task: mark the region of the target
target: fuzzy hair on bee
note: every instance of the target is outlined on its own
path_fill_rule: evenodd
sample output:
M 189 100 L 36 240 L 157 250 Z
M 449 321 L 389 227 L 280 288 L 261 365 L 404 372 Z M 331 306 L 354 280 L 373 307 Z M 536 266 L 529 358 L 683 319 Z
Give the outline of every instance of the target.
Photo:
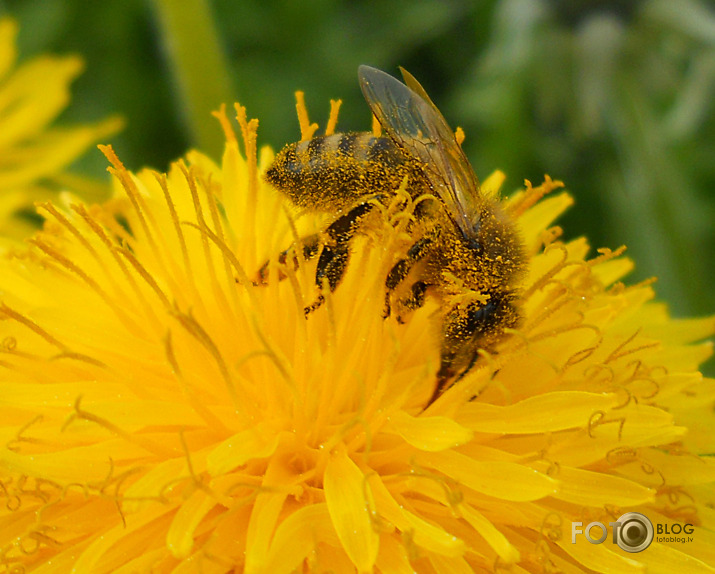
M 404 83 L 373 67 L 359 66 L 358 76 L 363 95 L 386 135 L 380 137 L 368 132 L 325 135 L 288 145 L 279 152 L 264 177 L 301 209 L 336 215 L 321 235 L 327 239 L 311 236 L 301 241 L 306 259 L 318 257 L 315 279 L 319 296 L 305 311 L 307 316 L 324 302 L 324 284 L 332 291 L 338 288 L 349 262 L 351 242 L 378 201 L 387 207 L 405 180 L 412 201 L 428 193 L 437 200 L 415 202 L 414 217 L 419 224 L 412 227 L 413 243 L 386 275 L 384 317 L 421 308 L 428 296 L 442 302 L 440 365 L 430 403 L 437 399 L 445 389 L 472 368 L 481 350 L 493 352 L 497 344 L 518 324 L 517 287 L 525 262 L 524 248 L 514 225 L 498 199 L 481 194 L 476 175 L 447 122 L 417 80 L 403 68 Z M 266 280 L 266 264 L 259 273 L 259 283 Z M 278 258 L 285 263 L 288 250 Z

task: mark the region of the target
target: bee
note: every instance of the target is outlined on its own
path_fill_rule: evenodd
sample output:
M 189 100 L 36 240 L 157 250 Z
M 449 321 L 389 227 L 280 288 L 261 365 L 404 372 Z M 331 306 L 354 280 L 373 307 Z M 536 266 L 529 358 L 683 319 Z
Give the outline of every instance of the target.
M 431 403 L 474 365 L 480 349 L 491 351 L 518 322 L 517 284 L 525 260 L 524 249 L 514 225 L 497 198 L 482 194 L 476 175 L 449 125 L 417 80 L 405 70 L 401 69 L 405 83 L 378 69 L 360 65 L 358 75 L 361 91 L 386 136 L 381 137 L 368 133 L 338 133 L 291 144 L 279 152 L 264 178 L 301 208 L 338 215 L 320 236 L 307 237 L 301 243 L 306 258 L 318 257 L 315 280 L 320 296 L 306 311 L 307 315 L 324 301 L 323 289 L 336 290 L 347 268 L 351 241 L 377 203 L 387 206 L 407 177 L 407 190 L 415 204 L 413 224 L 410 231 L 415 241 L 392 267 L 385 278 L 385 318 L 395 309 L 398 315 L 421 307 L 427 297 L 436 297 L 441 303 L 441 359 Z M 279 257 L 285 264 L 290 249 Z M 428 194 L 433 201 L 416 201 Z M 265 280 L 266 265 L 259 274 Z

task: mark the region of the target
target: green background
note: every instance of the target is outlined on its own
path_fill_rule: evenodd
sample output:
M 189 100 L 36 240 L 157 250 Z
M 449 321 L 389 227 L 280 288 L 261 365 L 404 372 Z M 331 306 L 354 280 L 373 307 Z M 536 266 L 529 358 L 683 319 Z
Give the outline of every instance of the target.
M 357 65 L 366 63 L 396 74 L 398 64 L 410 70 L 423 84 L 450 123 L 466 129 L 466 151 L 481 178 L 498 168 L 508 173 L 507 191 L 520 186 L 525 178 L 539 184 L 546 173 L 565 182 L 578 203 L 561 222 L 567 238 L 587 234 L 594 247 L 627 245 L 637 264 L 631 282 L 657 275 L 659 297 L 668 301 L 676 317 L 715 312 L 714 270 L 715 216 L 715 14 L 710 3 L 693 0 L 608 1 L 504 0 L 473 2 L 462 0 L 262 1 L 134 0 L 91 2 L 84 0 L 26 0 L 0 2 L 0 11 L 19 19 L 21 58 L 44 52 L 82 54 L 87 68 L 73 86 L 73 102 L 61 121 L 88 121 L 119 113 L 127 119 L 127 129 L 112 141 L 122 159 L 133 169 L 148 165 L 161 170 L 193 145 L 218 156 L 222 134 L 207 110 L 238 99 L 260 123 L 259 142 L 276 148 L 299 138 L 293 91 L 304 89 L 312 119 L 324 126 L 331 98 L 342 98 L 341 129 L 368 130 L 371 120 L 356 80 Z M 95 150 L 75 168 L 101 176 L 106 162 Z

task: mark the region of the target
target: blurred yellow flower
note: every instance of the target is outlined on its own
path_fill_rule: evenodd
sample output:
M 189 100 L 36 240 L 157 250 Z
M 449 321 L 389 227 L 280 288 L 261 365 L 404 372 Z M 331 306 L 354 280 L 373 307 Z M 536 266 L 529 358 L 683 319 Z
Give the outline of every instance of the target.
M 15 38 L 17 33 L 17 23 L 9 18 L 1 18 L 0 23 L 0 235 L 21 238 L 37 229 L 24 214 L 34 213 L 33 200 L 50 197 L 67 185 L 82 186 L 83 190 L 92 189 L 90 183 L 68 175 L 62 171 L 96 142 L 117 131 L 123 123 L 117 118 L 110 118 L 99 123 L 70 127 L 49 127 L 70 102 L 69 84 L 82 71 L 82 61 L 76 56 L 59 57 L 43 55 L 16 66 Z
M 714 318 L 673 321 L 648 284 L 627 287 L 619 282 L 633 265 L 619 253 L 606 250 L 589 259 L 586 240 L 561 241 L 553 222 L 573 201 L 568 197 L 552 179 L 505 199 L 524 237 L 531 260 L 522 293 L 523 324 L 494 354 L 428 406 L 439 362 L 438 304 L 431 300 L 403 323 L 381 317 L 385 275 L 402 240 L 388 220 L 355 240 L 354 254 L 343 282 L 306 321 L 303 308 L 314 296 L 315 262 L 285 269 L 288 278 L 256 287 L 252 281 L 262 264 L 320 222 L 310 216 L 298 217 L 261 178 L 273 152 L 256 149 L 256 124 L 238 107 L 244 154 L 225 114 L 218 114 L 228 138 L 221 166 L 193 151 L 166 174 L 128 172 L 110 148 L 104 148 L 117 182 L 115 198 L 102 207 L 42 204 L 47 223 L 28 248 L 1 261 L 0 450 L 0 563 L 7 572 L 78 573 L 183 572 L 221 573 L 360 572 L 713 572 L 715 545 L 712 504 L 715 463 L 700 454 L 712 451 L 714 385 L 697 372 L 712 346 L 697 342 L 714 333 Z M 694 524 L 692 544 L 655 542 L 643 553 L 629 554 L 610 544 L 571 543 L 570 521 L 613 521 L 626 511 L 640 511 L 657 522 Z M 484 182 L 486 192 L 496 193 L 504 177 L 497 173 Z

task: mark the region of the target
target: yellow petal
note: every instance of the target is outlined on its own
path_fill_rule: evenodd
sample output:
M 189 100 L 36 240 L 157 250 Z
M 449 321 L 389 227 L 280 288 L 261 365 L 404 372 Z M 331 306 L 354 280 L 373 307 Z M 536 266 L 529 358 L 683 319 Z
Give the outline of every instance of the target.
M 185 558 L 190 554 L 193 546 L 195 530 L 204 517 L 217 503 L 214 497 L 203 490 L 197 490 L 182 503 L 172 522 L 167 535 L 167 547 L 173 556 L 180 559 Z
M 402 507 L 395 499 L 378 475 L 370 476 L 370 482 L 377 510 L 380 517 L 388 521 L 401 531 L 404 538 L 408 539 L 411 543 L 427 551 L 447 556 L 461 556 L 465 550 L 465 543 L 454 535 L 449 533 L 439 526 L 430 523 Z
M 711 458 L 695 457 L 688 453 L 680 456 L 664 452 L 658 449 L 648 449 L 640 452 L 637 461 L 619 467 L 619 472 L 643 483 L 647 478 L 643 474 L 649 472 L 649 469 L 656 469 L 657 473 L 646 480 L 657 485 L 663 482 L 667 484 L 692 485 L 715 483 L 715 461 Z
M 475 509 L 466 504 L 460 506 L 461 515 L 466 519 L 494 550 L 506 564 L 512 564 L 518 561 L 520 557 L 519 551 L 511 544 L 506 536 L 494 526 L 494 524 L 487 519 Z
M 715 330 L 715 317 L 711 316 L 697 318 L 681 319 L 670 319 L 667 314 L 667 309 L 663 309 L 666 313 L 661 319 L 657 325 L 651 324 L 644 328 L 649 337 L 665 340 L 672 343 L 683 344 L 699 341 L 711 336 Z
M 564 192 L 554 196 L 546 198 L 531 208 L 523 215 L 519 219 L 519 224 L 528 252 L 533 253 L 537 251 L 542 245 L 542 232 L 559 216 L 573 204 L 573 199 L 569 194 Z
M 481 193 L 486 197 L 491 197 L 498 198 L 500 190 L 506 178 L 506 173 L 496 170 L 489 175 L 481 184 L 480 189 Z
M 552 432 L 565 429 L 586 427 L 594 413 L 608 410 L 622 403 L 622 399 L 614 394 L 601 394 L 576 391 L 563 391 L 538 395 L 508 406 L 499 406 L 476 402 L 466 403 L 456 418 L 459 422 L 471 429 L 480 432 L 514 434 Z
M 8 471 L 22 475 L 39 477 L 58 482 L 83 484 L 89 481 L 100 481 L 108 475 L 111 465 L 106 454 L 106 446 L 102 449 L 80 448 L 63 450 L 58 453 L 45 453 L 30 455 L 24 455 L 16 453 L 6 448 L 0 450 L 0 467 Z
M 78 398 L 82 397 L 82 406 L 104 398 L 115 397 L 116 400 L 123 399 L 131 401 L 135 398 L 134 392 L 128 391 L 125 385 L 107 382 L 99 384 L 95 381 L 82 381 L 78 382 L 66 382 L 42 384 L 3 382 L 2 391 L 0 395 L 0 405 L 9 406 L 31 410 L 43 408 L 52 409 L 71 409 L 76 403 Z
M 133 513 L 153 502 L 164 493 L 164 489 L 179 477 L 188 475 L 187 459 L 183 458 L 176 458 L 163 461 L 152 468 L 126 489 L 123 507 L 126 512 Z
M 408 554 L 404 544 L 394 536 L 384 536 L 381 540 L 376 565 L 380 572 L 399 574 L 415 574 L 415 570 L 410 563 Z
M 137 531 L 164 514 L 171 512 L 172 508 L 163 505 L 139 516 L 133 517 L 125 523 L 120 523 L 103 533 L 96 532 L 91 542 L 80 554 L 71 570 L 71 574 L 83 574 L 97 571 L 96 567 L 105 554 L 109 552 L 118 542 L 132 533 Z
M 207 457 L 207 467 L 210 474 L 214 476 L 228 472 L 244 464 L 249 460 L 256 458 L 263 458 L 273 453 L 284 435 L 280 433 L 275 433 L 273 427 L 269 423 L 263 422 L 249 429 L 242 431 L 227 439 L 214 448 Z
M 164 558 L 165 554 L 165 549 L 163 547 L 149 551 L 145 551 L 141 554 L 120 567 L 113 570 L 111 574 L 135 574 L 138 572 L 151 572 L 151 570 L 158 562 Z M 179 574 L 178 570 L 174 570 L 171 574 Z M 192 567 L 195 568 L 195 564 L 192 563 Z
M 371 571 L 375 563 L 379 548 L 379 537 L 373 525 L 371 513 L 374 505 L 368 484 L 364 474 L 343 450 L 331 454 L 325 469 L 324 480 L 325 497 L 332 521 L 338 536 L 347 554 L 360 572 Z
M 646 550 L 638 554 L 638 560 L 646 566 L 648 574 L 669 574 L 675 572 L 681 572 L 691 574 L 715 574 L 715 567 L 704 562 L 690 555 L 675 548 L 654 541 Z M 697 529 L 693 535 L 697 536 Z M 687 546 L 686 542 L 683 546 L 683 549 Z
M 656 491 L 631 480 L 601 472 L 597 472 L 581 469 L 560 466 L 556 475 L 560 483 L 559 491 L 554 495 L 558 499 L 585 506 L 600 507 L 605 499 L 615 506 L 628 507 L 653 502 L 655 497 Z M 547 470 L 545 463 L 542 470 Z M 538 464 L 537 468 L 543 466 Z
M 422 454 L 417 457 L 418 463 L 435 469 L 480 493 L 507 500 L 518 501 L 536 500 L 554 494 L 558 489 L 559 482 L 531 468 L 519 464 L 507 462 L 481 461 L 454 451 L 445 451 L 436 453 Z
M 557 543 L 564 551 L 585 567 L 603 574 L 646 573 L 646 568 L 637 558 L 641 554 L 635 554 L 631 557 L 617 547 L 611 544 L 609 539 L 598 545 L 591 544 L 583 535 L 576 536 L 576 543 L 572 545 L 570 531 Z M 598 531 L 594 530 L 594 537 Z
M 403 411 L 398 411 L 389 417 L 390 426 L 408 443 L 421 450 L 430 451 L 438 451 L 461 445 L 471 440 L 474 432 L 455 422 L 452 418 L 439 416 L 427 417 L 414 417 Z
M 147 400 L 133 400 L 126 398 L 122 401 L 102 401 L 92 402 L 83 400 L 82 407 L 86 410 L 97 416 L 107 419 L 125 430 L 137 430 L 147 427 L 156 427 L 169 426 L 189 428 L 204 425 L 205 421 L 193 410 L 189 404 L 169 401 Z
M 270 541 L 275 530 L 277 521 L 286 498 L 288 492 L 260 492 L 256 499 L 251 514 L 246 534 L 246 555 L 245 574 L 262 574 L 267 571 L 265 567 Z
M 604 286 L 610 285 L 621 279 L 633 270 L 635 266 L 632 260 L 626 257 L 619 257 L 621 258 L 612 259 L 598 264 L 593 267 L 594 276 L 600 280 Z
M 302 561 L 315 549 L 316 541 L 319 541 L 338 546 L 340 542 L 333 526 L 327 505 L 322 503 L 301 507 L 281 522 L 272 540 L 267 557 L 265 571 L 273 573 L 287 573 L 294 572 Z
M 434 555 L 429 557 L 429 561 L 435 572 L 439 574 L 473 574 L 474 570 L 463 557 L 452 557 L 440 555 Z

